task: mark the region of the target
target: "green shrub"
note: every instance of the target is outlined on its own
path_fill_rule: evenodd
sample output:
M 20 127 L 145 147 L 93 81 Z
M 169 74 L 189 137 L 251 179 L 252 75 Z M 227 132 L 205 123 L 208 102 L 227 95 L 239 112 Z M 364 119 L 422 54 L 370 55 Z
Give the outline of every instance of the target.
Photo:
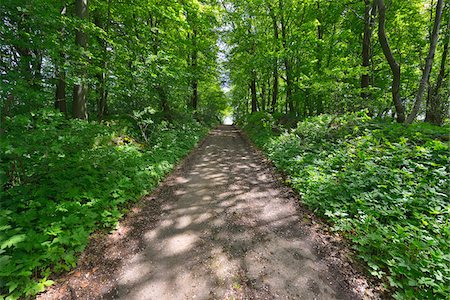
M 450 294 L 450 257 L 449 248 L 450 234 L 449 177 L 449 145 L 437 139 L 448 134 L 449 127 L 441 128 L 425 124 L 417 124 L 407 127 L 395 123 L 372 120 L 363 113 L 335 117 L 327 115 L 310 118 L 302 122 L 291 132 L 278 135 L 263 135 L 258 132 L 257 127 L 264 131 L 264 122 L 253 120 L 243 128 L 253 128 L 247 131 L 252 139 L 262 147 L 277 167 L 289 175 L 292 185 L 301 195 L 303 202 L 317 213 L 331 221 L 334 229 L 342 232 L 352 242 L 360 258 L 366 262 L 371 274 L 384 280 L 397 299 L 446 299 Z

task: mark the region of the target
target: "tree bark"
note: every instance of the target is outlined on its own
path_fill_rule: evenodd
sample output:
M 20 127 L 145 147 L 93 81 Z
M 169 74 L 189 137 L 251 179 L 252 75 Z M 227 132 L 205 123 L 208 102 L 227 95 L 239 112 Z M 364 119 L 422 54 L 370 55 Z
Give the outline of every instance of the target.
M 55 96 L 55 108 L 59 110 L 61 112 L 65 114 L 67 114 L 66 93 L 66 83 L 65 79 L 66 75 L 64 68 L 60 65 L 59 67 L 58 65 L 57 76 L 57 80 Z M 60 53 L 61 59 L 64 59 L 64 53 Z
M 192 45 L 193 47 L 191 55 L 191 68 L 194 75 L 191 84 L 192 89 L 191 102 L 191 107 L 194 111 L 197 110 L 198 102 L 198 83 L 197 68 L 198 52 L 196 42 L 197 37 L 197 33 L 195 29 L 193 30 L 192 39 Z
M 262 111 L 266 111 L 266 86 L 265 82 L 262 82 L 261 87 L 261 109 Z
M 98 41 L 101 46 L 102 50 L 102 55 L 101 70 L 96 74 L 98 85 L 98 91 L 97 110 L 98 122 L 102 122 L 104 115 L 106 111 L 107 93 L 106 86 L 106 80 L 107 58 L 107 43 L 103 39 L 99 37 Z M 100 15 L 96 14 L 94 21 L 95 25 L 100 28 L 103 28 L 104 25 Z M 110 2 L 108 0 L 108 21 L 106 31 L 108 34 L 109 12 L 109 6 Z
M 256 80 L 256 76 L 255 71 L 252 71 L 252 77 L 250 85 L 251 95 L 251 111 L 252 113 L 257 111 L 257 99 Z
M 274 39 L 275 55 L 273 69 L 273 85 L 272 92 L 271 109 L 272 113 L 275 112 L 276 108 L 278 93 L 279 78 L 278 73 L 278 46 L 279 36 L 278 23 L 274 11 L 273 13 L 273 9 L 269 8 L 270 10 L 270 14 L 272 19 L 274 35 Z
M 376 6 L 369 0 L 365 0 L 364 28 L 363 36 L 362 53 L 362 65 L 365 70 L 361 77 L 361 96 L 364 100 L 370 98 L 370 92 L 367 91 L 367 89 L 370 85 L 370 76 L 368 70 L 371 65 L 371 59 L 372 55 L 371 50 L 371 43 L 373 31 L 376 12 Z
M 198 81 L 199 80 L 195 79 L 192 81 L 192 85 L 193 93 L 191 99 L 191 108 L 195 111 L 197 110 L 198 104 Z
M 405 122 L 407 124 L 411 124 L 415 120 L 420 109 L 423 98 L 424 93 L 431 71 L 435 53 L 437 42 L 438 42 L 439 30 L 442 17 L 443 4 L 443 0 L 438 0 L 436 8 L 435 20 L 434 22 L 429 51 L 426 59 L 426 63 L 423 72 L 419 87 L 414 104 L 413 108 L 411 112 L 408 116 Z
M 166 91 L 160 82 L 155 85 L 155 89 L 159 97 L 160 103 L 160 109 L 165 113 L 169 112 L 170 108 Z M 152 29 L 153 34 L 152 35 L 152 49 L 153 55 L 158 56 L 160 45 L 160 39 L 158 35 L 158 31 L 157 29 L 154 33 Z M 158 24 L 158 20 L 150 16 L 150 26 L 153 28 L 157 28 Z
M 431 89 L 428 102 L 425 121 L 437 125 L 442 125 L 444 117 L 445 109 L 444 104 L 442 100 L 439 95 L 439 92 L 445 79 L 447 78 L 448 74 L 446 71 L 446 63 L 449 50 L 450 32 L 450 14 L 449 14 L 447 22 L 445 41 L 443 47 L 443 51 L 440 66 L 440 70 L 434 87 Z
M 294 109 L 292 95 L 292 87 L 291 72 L 291 68 L 289 59 L 288 54 L 287 39 L 286 26 L 284 18 L 284 13 L 283 0 L 279 0 L 280 19 L 282 38 L 282 42 L 284 53 L 284 63 L 286 75 L 286 103 L 290 113 L 294 112 Z
M 396 61 L 391 50 L 386 34 L 385 29 L 385 13 L 386 9 L 385 7 L 384 0 L 375 0 L 378 9 L 379 15 L 378 37 L 384 54 L 390 66 L 393 77 L 392 84 L 392 97 L 397 117 L 397 122 L 402 123 L 405 121 L 405 109 L 401 101 L 400 94 L 400 65 Z
M 66 80 L 65 82 L 66 73 L 63 66 L 65 59 L 65 55 L 63 51 L 60 51 L 59 55 L 59 59 L 56 64 L 56 75 L 57 79 L 55 95 L 55 100 L 54 107 L 66 115 L 67 114 L 66 93 Z M 64 32 L 64 28 L 62 28 L 60 33 L 60 37 L 61 43 L 63 42 Z M 65 15 L 67 9 L 65 4 L 61 10 L 61 15 Z
M 81 71 L 80 69 L 79 83 L 74 84 L 73 91 L 73 117 L 81 119 L 88 119 L 87 106 L 87 97 L 88 87 L 86 81 L 86 70 L 83 66 Z M 75 15 L 79 18 L 83 20 L 88 17 L 88 0 L 76 0 L 75 7 Z M 84 49 L 87 47 L 87 33 L 80 29 L 78 29 L 76 35 L 76 45 Z

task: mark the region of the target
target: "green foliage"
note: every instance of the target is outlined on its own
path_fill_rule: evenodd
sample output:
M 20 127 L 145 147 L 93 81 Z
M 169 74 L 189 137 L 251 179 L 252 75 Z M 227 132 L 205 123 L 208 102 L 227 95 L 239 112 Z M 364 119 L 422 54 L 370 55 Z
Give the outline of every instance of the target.
M 368 109 L 371 115 L 385 116 L 394 110 L 391 93 L 392 73 L 380 46 L 377 31 L 377 15 L 375 10 L 371 10 L 374 22 L 366 21 L 371 37 L 369 43 L 370 49 L 369 66 L 362 67 L 362 46 L 365 24 L 365 12 L 366 6 L 370 8 L 375 1 L 356 1 L 344 0 L 340 1 L 318 0 L 291 1 L 287 0 L 228 0 L 226 20 L 230 25 L 224 38 L 230 46 L 228 66 L 230 75 L 232 100 L 237 116 L 241 117 L 249 112 L 251 99 L 250 82 L 256 78 L 258 110 L 263 111 L 290 113 L 301 117 L 358 111 L 362 109 Z M 385 1 L 387 6 L 386 19 L 386 31 L 394 56 L 401 66 L 400 94 L 407 111 L 412 107 L 418 88 L 433 26 L 433 18 L 436 12 L 436 1 L 426 0 L 412 0 L 408 1 Z M 431 87 L 436 84 L 446 43 L 448 44 L 448 24 L 446 29 L 450 7 L 447 3 L 444 8 L 444 14 L 430 80 Z M 369 76 L 368 98 L 361 98 L 361 77 L 364 74 Z M 449 84 L 441 86 L 441 92 L 445 95 L 449 95 Z M 292 106 L 287 105 L 288 97 L 293 101 Z M 277 95 L 275 101 L 271 99 L 275 91 Z M 444 75 L 446 81 L 449 75 Z
M 294 130 L 278 135 L 267 129 L 267 119 L 259 120 L 255 117 L 250 117 L 245 127 L 250 136 L 267 154 L 277 167 L 288 175 L 292 185 L 301 195 L 302 201 L 314 211 L 332 222 L 334 230 L 340 231 L 351 241 L 360 258 L 366 262 L 371 274 L 382 279 L 394 292 L 394 297 L 398 299 L 446 299 L 450 293 L 450 256 L 448 243 L 450 239 L 449 204 L 450 179 L 449 160 L 449 145 L 436 138 L 448 136 L 449 126 L 442 128 L 422 124 L 406 127 L 390 122 L 373 120 L 363 113 L 339 116 L 325 115 L 311 118 L 299 123 Z
M 156 186 L 180 158 L 187 154 L 199 139 L 206 134 L 207 128 L 187 116 L 179 121 L 168 122 L 156 117 L 147 130 L 148 144 L 137 142 L 143 140 L 134 120 L 111 121 L 104 125 L 77 120 L 66 120 L 61 114 L 45 110 L 26 115 L 20 115 L 6 120 L 0 146 L 2 155 L 0 162 L 1 176 L 0 237 L 0 298 L 8 295 L 12 299 L 24 296 L 31 296 L 43 291 L 50 284 L 49 275 L 74 268 L 78 255 L 85 247 L 92 232 L 99 229 L 113 229 L 126 210 L 127 204 L 136 200 Z

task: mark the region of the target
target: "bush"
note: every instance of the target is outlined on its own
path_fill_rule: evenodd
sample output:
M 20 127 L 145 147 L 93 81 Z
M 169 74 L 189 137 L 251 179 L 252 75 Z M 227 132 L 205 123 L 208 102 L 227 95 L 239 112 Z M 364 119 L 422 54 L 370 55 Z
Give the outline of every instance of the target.
M 90 234 L 95 230 L 113 228 L 126 211 L 127 202 L 135 201 L 155 187 L 181 157 L 187 154 L 199 139 L 206 134 L 207 128 L 191 119 L 178 124 L 159 121 L 148 133 L 148 144 L 137 142 L 142 133 L 133 127 L 134 121 L 127 118 L 104 125 L 77 120 L 67 120 L 61 115 L 53 111 L 41 111 L 30 115 L 17 116 L 6 121 L 0 147 L 2 152 L 0 163 L 1 170 L 0 243 L 0 299 L 8 294 L 11 299 L 33 295 L 43 291 L 52 281 L 48 279 L 52 273 L 66 271 L 75 267 L 78 254 L 85 248 Z
M 264 132 L 264 124 L 251 119 L 252 125 L 247 124 L 244 128 L 250 127 L 249 136 L 263 149 L 278 168 L 288 174 L 292 185 L 301 195 L 302 201 L 314 211 L 332 222 L 334 230 L 340 231 L 351 241 L 360 258 L 366 262 L 371 274 L 384 280 L 397 299 L 445 299 L 450 293 L 450 255 L 448 245 L 450 239 L 449 204 L 449 145 L 435 138 L 448 135 L 449 127 L 441 128 L 425 124 L 417 124 L 407 127 L 395 123 L 372 120 L 363 113 L 335 117 L 327 115 L 310 118 L 300 123 L 291 133 L 264 135 L 258 134 L 257 126 Z

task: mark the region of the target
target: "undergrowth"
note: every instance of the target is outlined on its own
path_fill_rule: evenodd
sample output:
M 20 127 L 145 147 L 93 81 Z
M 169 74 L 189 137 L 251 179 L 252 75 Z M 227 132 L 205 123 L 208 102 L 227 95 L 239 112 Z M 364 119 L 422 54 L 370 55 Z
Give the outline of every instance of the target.
M 352 243 L 360 258 L 365 261 L 371 274 L 383 280 L 396 299 L 448 299 L 450 292 L 450 229 L 449 180 L 450 176 L 449 161 L 448 126 L 441 128 L 421 123 L 406 127 L 396 123 L 371 119 L 363 113 L 335 117 L 328 115 L 310 118 L 298 123 L 297 127 L 283 133 L 276 133 L 277 122 L 270 114 L 256 113 L 243 122 L 244 128 L 254 142 L 261 147 L 278 168 L 287 174 L 292 187 L 298 191 L 303 202 L 318 214 L 328 219 L 333 225 L 333 229 L 342 232 Z
M 99 230 L 112 230 L 126 211 L 127 203 L 135 201 L 155 187 L 174 166 L 176 162 L 190 151 L 199 139 L 207 133 L 207 127 L 188 117 L 168 122 L 148 111 L 101 125 L 78 120 L 67 120 L 60 114 L 53 111 L 40 112 L 7 119 L 2 129 L 0 170 L 1 174 L 0 231 L 0 298 L 12 299 L 36 295 L 54 282 L 48 278 L 52 275 L 75 267 L 78 254 L 86 247 L 90 233 Z

